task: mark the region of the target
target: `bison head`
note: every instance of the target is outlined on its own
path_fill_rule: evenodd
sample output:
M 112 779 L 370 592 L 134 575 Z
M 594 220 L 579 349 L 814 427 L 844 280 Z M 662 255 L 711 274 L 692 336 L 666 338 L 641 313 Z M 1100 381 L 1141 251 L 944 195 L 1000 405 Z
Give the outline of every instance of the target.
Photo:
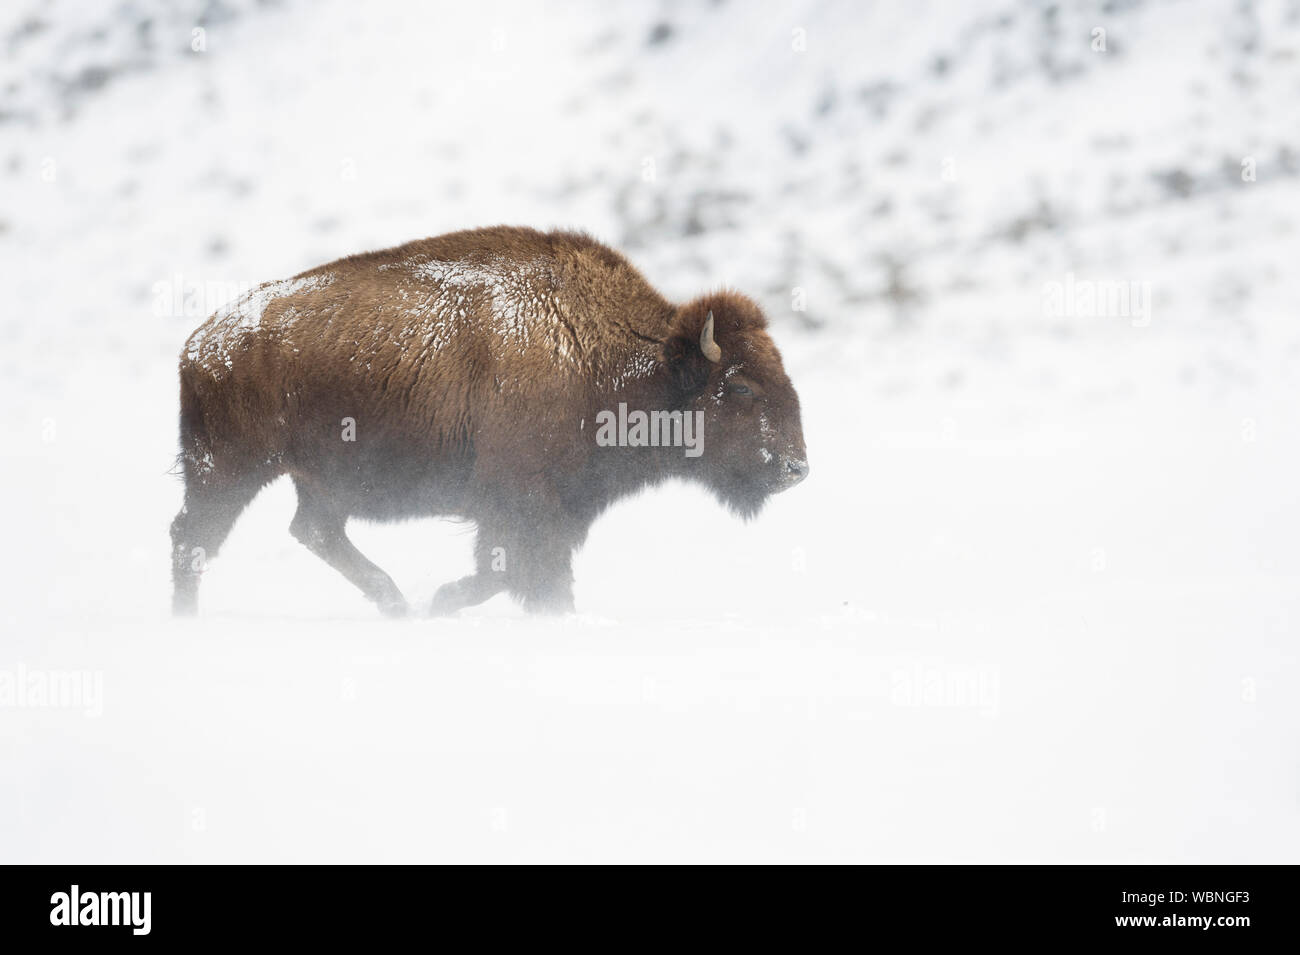
M 679 308 L 665 346 L 665 360 L 680 407 L 686 412 L 703 411 L 703 454 L 687 461 L 688 473 L 710 487 L 722 502 L 744 518 L 753 517 L 769 497 L 802 481 L 808 472 L 798 397 L 782 365 L 780 354 L 766 330 L 766 320 L 756 303 L 732 292 L 705 296 Z

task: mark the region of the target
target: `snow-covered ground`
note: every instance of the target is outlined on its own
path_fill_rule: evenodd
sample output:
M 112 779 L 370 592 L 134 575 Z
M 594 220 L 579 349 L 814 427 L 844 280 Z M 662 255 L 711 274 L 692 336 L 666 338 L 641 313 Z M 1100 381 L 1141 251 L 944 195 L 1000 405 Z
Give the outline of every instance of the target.
M 11 426 L 0 450 L 9 552 L 0 569 L 0 860 L 61 862 L 426 860 L 1287 862 L 1300 854 L 1300 554 L 1300 328 L 1293 317 L 1300 293 L 1300 7 L 1293 3 L 666 3 L 616 11 L 614 4 L 23 3 L 0 13 L 0 257 L 8 290 L 0 310 L 0 396 Z M 188 332 L 236 291 L 358 250 L 490 222 L 584 228 L 622 248 L 673 298 L 729 283 L 762 300 L 801 396 L 812 476 L 750 524 L 737 523 L 696 488 L 669 486 L 621 504 L 598 523 L 576 563 L 578 616 L 537 622 L 502 597 L 451 620 L 388 621 L 287 534 L 294 494 L 278 483 L 253 503 L 205 579 L 197 620 L 170 619 L 167 526 L 181 499 L 175 477 L 175 358 Z M 353 539 L 418 602 L 470 566 L 465 529 L 430 521 L 352 528 Z M 1073 294 L 1123 282 L 1130 308 L 1094 307 Z M 38 705 L 37 691 L 72 673 L 63 706 Z

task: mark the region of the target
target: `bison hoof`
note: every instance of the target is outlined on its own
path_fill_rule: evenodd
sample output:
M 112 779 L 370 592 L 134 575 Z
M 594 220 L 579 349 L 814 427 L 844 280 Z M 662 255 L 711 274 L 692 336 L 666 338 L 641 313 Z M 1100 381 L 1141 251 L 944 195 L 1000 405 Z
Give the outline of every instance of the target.
M 545 616 L 559 616 L 573 613 L 576 608 L 571 594 L 555 594 L 557 595 L 533 596 L 525 597 L 523 604 L 526 613 Z
M 399 595 L 387 597 L 376 601 L 378 607 L 381 613 L 386 617 L 395 619 L 404 617 L 408 615 L 408 606 L 404 598 Z
M 465 606 L 465 605 L 459 580 L 440 586 L 432 599 L 427 612 L 429 616 L 434 617 L 452 616 Z

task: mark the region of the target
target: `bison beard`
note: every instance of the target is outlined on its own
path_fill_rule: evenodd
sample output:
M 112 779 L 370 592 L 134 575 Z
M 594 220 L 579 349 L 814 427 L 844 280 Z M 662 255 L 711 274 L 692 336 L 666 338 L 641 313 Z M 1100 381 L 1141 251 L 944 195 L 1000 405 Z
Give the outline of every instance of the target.
M 475 573 L 439 588 L 431 612 L 449 614 L 506 590 L 532 611 L 563 612 L 573 608 L 571 558 L 597 516 L 615 500 L 673 476 L 698 481 L 743 518 L 755 516 L 770 495 L 801 481 L 807 472 L 798 401 L 757 304 L 736 293 L 719 292 L 676 307 L 660 296 L 622 256 L 583 234 L 500 227 L 452 234 L 336 261 L 281 282 L 267 283 L 210 317 L 188 340 L 180 362 L 180 463 L 185 483 L 185 502 L 172 524 L 174 612 L 194 613 L 200 576 L 244 508 L 265 484 L 288 473 L 299 497 L 290 532 L 391 616 L 406 613 L 407 603 L 390 577 L 358 551 L 344 532 L 349 517 L 389 521 L 436 514 L 476 523 Z M 707 439 L 698 458 L 678 447 L 606 447 L 596 442 L 596 418 L 620 406 L 701 415 Z

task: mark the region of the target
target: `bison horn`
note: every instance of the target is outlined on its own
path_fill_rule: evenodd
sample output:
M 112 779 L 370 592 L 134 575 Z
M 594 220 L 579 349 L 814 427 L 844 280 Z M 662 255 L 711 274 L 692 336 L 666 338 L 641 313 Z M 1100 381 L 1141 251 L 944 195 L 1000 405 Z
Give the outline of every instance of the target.
M 700 348 L 705 358 L 714 363 L 720 362 L 722 355 L 721 349 L 714 340 L 714 318 L 711 310 L 704 325 L 700 340 Z

